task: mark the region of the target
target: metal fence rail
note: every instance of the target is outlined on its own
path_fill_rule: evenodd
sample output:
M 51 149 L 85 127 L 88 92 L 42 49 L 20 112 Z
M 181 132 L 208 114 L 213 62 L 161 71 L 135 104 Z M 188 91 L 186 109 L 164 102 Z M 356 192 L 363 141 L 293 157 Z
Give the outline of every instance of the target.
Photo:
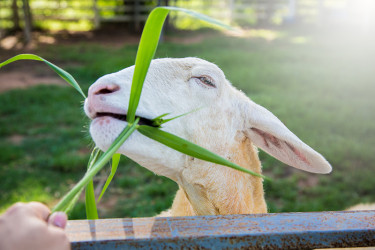
M 92 221 L 81 220 L 77 221 L 69 221 L 67 229 L 69 239 L 71 240 L 73 249 L 122 249 L 126 248 L 157 249 L 184 249 L 188 248 L 207 249 L 234 249 L 238 248 L 267 249 L 295 249 L 341 247 L 352 247 L 375 246 L 375 211 L 347 211 L 343 212 L 286 213 L 276 214 L 246 215 L 206 216 L 194 217 L 174 217 L 164 218 L 160 217 L 142 218 L 109 219 Z

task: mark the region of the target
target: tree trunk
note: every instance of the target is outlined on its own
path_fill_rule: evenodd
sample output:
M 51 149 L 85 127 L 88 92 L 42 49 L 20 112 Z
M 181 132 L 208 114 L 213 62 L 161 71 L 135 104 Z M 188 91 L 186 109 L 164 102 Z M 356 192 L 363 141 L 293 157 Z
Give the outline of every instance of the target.
M 25 44 L 27 44 L 31 41 L 32 21 L 31 12 L 29 4 L 29 0 L 23 0 L 24 21 L 24 30 L 25 40 Z
M 13 0 L 12 3 L 12 13 L 13 29 L 16 30 L 20 30 L 20 26 L 18 10 L 17 0 Z

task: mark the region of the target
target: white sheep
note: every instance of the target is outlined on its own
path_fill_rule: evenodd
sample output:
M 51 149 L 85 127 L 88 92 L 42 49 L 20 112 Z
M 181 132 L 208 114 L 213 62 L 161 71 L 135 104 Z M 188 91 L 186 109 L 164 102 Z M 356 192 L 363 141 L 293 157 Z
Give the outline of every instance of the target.
M 257 153 L 257 146 L 288 165 L 313 173 L 330 173 L 331 165 L 320 155 L 303 142 L 284 126 L 282 122 L 269 111 L 253 102 L 241 92 L 232 86 L 218 66 L 198 58 L 187 58 L 177 59 L 167 58 L 153 60 L 146 78 L 139 106 L 136 115 L 146 119 L 152 119 L 162 114 L 169 113 L 171 117 L 195 110 L 197 111 L 164 124 L 163 130 L 182 137 L 257 173 L 261 173 L 261 166 Z M 176 182 L 180 188 L 176 195 L 171 210 L 162 215 L 179 216 L 226 214 L 267 213 L 267 209 L 264 197 L 262 179 L 219 165 L 196 159 L 180 153 L 146 137 L 136 131 L 121 147 L 118 151 L 156 174 L 165 176 Z M 99 148 L 106 150 L 126 125 L 126 117 L 134 65 L 121 71 L 103 76 L 90 87 L 84 108 L 87 115 L 93 120 L 90 127 L 91 136 Z

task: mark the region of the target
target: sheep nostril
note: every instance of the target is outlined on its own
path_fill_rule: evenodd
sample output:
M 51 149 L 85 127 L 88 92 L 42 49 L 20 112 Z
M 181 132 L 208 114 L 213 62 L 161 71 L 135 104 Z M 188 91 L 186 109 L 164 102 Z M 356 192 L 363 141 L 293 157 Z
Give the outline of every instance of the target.
M 99 89 L 94 92 L 94 95 L 101 95 L 113 93 L 119 90 L 121 88 L 118 85 L 114 84 L 109 84 L 111 85 L 107 85 L 101 86 L 103 87 Z
M 106 94 L 108 94 L 114 92 L 108 89 L 102 89 L 100 90 L 95 93 L 95 95 Z

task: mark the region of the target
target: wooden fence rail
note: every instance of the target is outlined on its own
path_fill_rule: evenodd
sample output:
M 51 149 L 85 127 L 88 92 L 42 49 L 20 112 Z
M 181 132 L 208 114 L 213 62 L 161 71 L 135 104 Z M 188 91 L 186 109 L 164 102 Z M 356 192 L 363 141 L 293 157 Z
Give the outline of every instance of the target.
M 193 249 L 300 249 L 336 247 L 354 247 L 375 246 L 375 211 L 347 211 L 342 212 L 285 213 L 277 214 L 245 215 L 206 216 L 188 217 L 169 217 L 135 218 L 68 221 L 67 232 L 73 249 Z

